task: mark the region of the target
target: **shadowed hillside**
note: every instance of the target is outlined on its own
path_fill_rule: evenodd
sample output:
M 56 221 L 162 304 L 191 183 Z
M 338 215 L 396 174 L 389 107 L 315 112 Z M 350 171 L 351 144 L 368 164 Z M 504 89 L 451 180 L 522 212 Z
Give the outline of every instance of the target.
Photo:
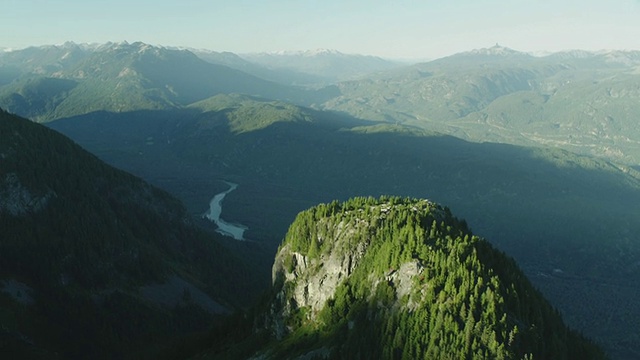
M 15 358 L 122 358 L 133 354 L 154 356 L 172 341 L 206 331 L 223 317 L 238 308 L 252 304 L 260 287 L 258 278 L 247 264 L 224 247 L 219 238 L 196 227 L 180 202 L 164 191 L 154 187 L 138 178 L 105 164 L 57 132 L 0 110 L 0 325 L 0 353 Z

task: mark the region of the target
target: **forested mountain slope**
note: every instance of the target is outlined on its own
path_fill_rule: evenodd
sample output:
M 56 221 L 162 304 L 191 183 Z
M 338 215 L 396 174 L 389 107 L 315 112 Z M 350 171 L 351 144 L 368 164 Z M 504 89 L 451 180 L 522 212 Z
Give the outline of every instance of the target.
M 559 315 L 533 287 L 514 262 L 487 242 L 472 235 L 464 222 L 453 217 L 449 210 L 426 200 L 381 197 L 377 198 L 355 198 L 343 203 L 322 204 L 300 213 L 292 224 L 278 251 L 273 269 L 273 295 L 264 313 L 257 315 L 256 333 L 268 332 L 272 336 L 253 358 L 272 359 L 601 359 L 605 356 L 597 347 L 566 327 Z M 251 348 L 232 346 L 219 353 L 214 349 L 208 353 L 211 358 L 227 356 L 249 357 Z
M 59 133 L 0 110 L 0 353 L 13 358 L 119 358 L 136 353 L 140 356 L 155 354 L 174 339 L 209 329 L 211 325 L 240 306 L 249 306 L 260 286 L 247 264 L 222 246 L 216 236 L 204 232 L 193 224 L 190 216 L 178 200 L 138 178 L 105 164 Z

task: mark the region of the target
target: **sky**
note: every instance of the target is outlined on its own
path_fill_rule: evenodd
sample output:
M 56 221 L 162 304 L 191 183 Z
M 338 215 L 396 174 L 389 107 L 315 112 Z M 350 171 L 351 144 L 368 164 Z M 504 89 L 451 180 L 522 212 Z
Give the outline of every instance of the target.
M 332 49 L 347 53 L 374 55 L 394 59 L 433 59 L 472 49 L 491 47 L 497 43 L 516 50 L 537 53 L 575 49 L 592 50 L 612 49 L 640 50 L 640 0 L 432 0 L 135 0 L 2 0 L 4 6 L 0 16 L 0 48 L 24 48 L 29 46 L 61 44 L 67 41 L 80 43 L 129 42 L 141 41 L 152 45 L 179 46 L 239 53 Z

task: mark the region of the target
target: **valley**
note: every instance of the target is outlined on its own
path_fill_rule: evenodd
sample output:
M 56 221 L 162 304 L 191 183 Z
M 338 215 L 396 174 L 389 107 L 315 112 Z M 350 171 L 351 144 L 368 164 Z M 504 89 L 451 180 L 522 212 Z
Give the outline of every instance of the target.
M 640 291 L 639 282 L 631 270 L 639 250 L 631 235 L 637 230 L 635 203 L 638 199 L 639 180 L 633 171 L 624 173 L 614 164 L 561 151 L 521 148 L 504 145 L 471 143 L 405 126 L 384 127 L 374 122 L 330 120 L 334 115 L 319 113 L 330 118 L 306 118 L 301 113 L 289 122 L 290 113 L 283 111 L 277 118 L 281 120 L 261 129 L 236 133 L 227 129 L 229 109 L 189 119 L 183 114 L 179 127 L 185 133 L 175 132 L 166 145 L 154 144 L 153 152 L 145 142 L 149 134 L 159 138 L 163 129 L 177 127 L 171 120 L 155 125 L 158 116 L 123 114 L 106 119 L 79 118 L 57 121 L 50 124 L 117 166 L 133 171 L 170 190 L 186 201 L 193 214 L 201 214 L 206 201 L 190 201 L 190 192 L 197 192 L 196 179 L 230 176 L 243 185 L 225 198 L 225 209 L 231 218 L 248 226 L 247 237 L 259 240 L 273 252 L 295 214 L 317 203 L 359 195 L 374 196 L 391 193 L 432 199 L 448 205 L 467 220 L 474 232 L 488 238 L 499 248 L 514 256 L 536 285 L 542 287 L 567 318 L 574 321 L 599 339 L 608 339 L 614 328 L 624 327 L 633 333 L 635 317 L 627 317 L 623 311 L 637 311 L 633 301 Z M 191 164 L 188 180 L 173 179 L 169 183 L 163 174 L 173 156 L 176 167 Z M 120 152 L 100 151 L 99 143 L 105 136 L 114 144 L 125 144 L 134 157 L 123 157 Z M 536 275 L 540 273 L 551 274 L 559 267 L 571 278 L 562 281 Z M 612 303 L 623 304 L 620 312 L 608 313 L 616 319 L 592 315 L 603 313 Z M 607 286 L 627 286 L 626 290 L 613 293 L 603 290 Z M 264 107 L 265 103 L 244 102 L 241 107 Z M 634 334 L 614 337 L 631 342 Z M 576 289 L 567 294 L 585 293 L 581 296 L 567 296 L 566 287 Z M 590 278 L 599 279 L 596 286 L 587 286 Z M 118 135 L 122 129 L 129 129 L 125 139 Z M 145 129 L 137 135 L 135 129 Z M 184 135 L 188 143 L 179 140 Z

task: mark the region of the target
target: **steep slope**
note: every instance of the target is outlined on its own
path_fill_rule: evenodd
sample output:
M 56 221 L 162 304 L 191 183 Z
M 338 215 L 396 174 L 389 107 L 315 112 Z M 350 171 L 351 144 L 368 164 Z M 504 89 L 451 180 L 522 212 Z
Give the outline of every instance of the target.
M 13 80 L 0 88 L 0 105 L 9 111 L 43 122 L 58 118 L 104 110 L 117 112 L 148 109 L 165 109 L 181 107 L 220 93 L 241 93 L 308 104 L 326 100 L 327 96 L 320 92 L 301 89 L 274 83 L 226 66 L 206 62 L 187 50 L 172 50 L 140 43 L 125 43 L 109 43 L 84 50 L 81 58 L 67 64 L 62 61 L 70 52 L 65 48 L 49 47 L 38 50 L 31 48 L 15 54 L 0 56 L 0 64 L 10 69 L 19 68 L 20 76 L 14 75 Z M 59 79 L 73 82 L 74 86 L 60 96 L 60 91 L 51 93 L 48 83 Z M 29 58 L 29 52 L 37 52 L 31 55 L 44 64 L 34 69 L 15 59 Z M 41 68 L 57 70 L 41 70 Z
M 104 159 L 145 178 L 177 195 L 193 214 L 203 214 L 212 195 L 220 191 L 211 188 L 211 179 L 224 179 L 240 185 L 225 201 L 225 218 L 249 226 L 246 237 L 269 245 L 273 254 L 296 213 L 317 203 L 357 196 L 392 194 L 430 199 L 447 204 L 470 223 L 475 232 L 491 239 L 494 245 L 515 257 L 530 278 L 562 312 L 567 322 L 607 346 L 607 351 L 640 351 L 635 340 L 640 316 L 640 279 L 636 272 L 640 246 L 634 234 L 639 233 L 640 176 L 628 167 L 559 150 L 547 150 L 486 143 L 472 143 L 413 127 L 368 122 L 326 112 L 242 96 L 217 96 L 185 111 L 171 112 L 98 113 L 53 122 L 49 125 L 75 139 Z
M 278 251 L 273 268 L 273 296 L 258 328 L 272 333 L 275 339 L 254 358 L 270 359 L 509 359 L 601 359 L 605 356 L 597 347 L 566 327 L 558 314 L 532 286 L 514 262 L 485 241 L 472 235 L 464 222 L 455 219 L 447 209 L 425 200 L 382 197 L 378 200 L 371 198 L 356 198 L 343 203 L 322 204 L 300 213 L 292 224 Z
M 19 358 L 29 355 L 51 358 L 112 358 L 134 353 L 153 354 L 168 342 L 188 334 L 208 329 L 215 320 L 241 306 L 250 304 L 259 287 L 248 266 L 222 246 L 217 238 L 198 229 L 177 199 L 137 178 L 105 164 L 63 136 L 42 126 L 0 110 L 0 325 L 0 352 Z M 234 281 L 244 284 L 247 288 L 238 288 Z

